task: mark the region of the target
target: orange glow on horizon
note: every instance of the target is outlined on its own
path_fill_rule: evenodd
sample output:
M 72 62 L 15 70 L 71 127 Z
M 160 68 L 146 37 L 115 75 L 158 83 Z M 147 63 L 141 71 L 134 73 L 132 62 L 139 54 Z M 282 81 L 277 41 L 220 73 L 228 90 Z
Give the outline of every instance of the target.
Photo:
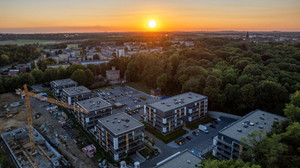
M 261 1 L 257 0 L 241 1 L 230 0 L 214 2 L 206 1 L 192 1 L 188 3 L 179 0 L 169 1 L 146 1 L 142 0 L 120 1 L 84 1 L 80 0 L 66 1 L 56 0 L 46 1 L 24 0 L 15 0 L 13 1 L 2 1 L 0 8 L 0 33 L 11 32 L 40 33 L 49 32 L 53 33 L 58 32 L 117 32 L 140 31 L 219 31 L 226 30 L 249 31 L 271 31 L 275 30 L 284 31 L 300 31 L 300 25 L 299 19 L 300 13 L 300 1 L 292 0 L 271 0 Z M 153 28 L 149 27 L 149 20 L 153 20 L 157 23 Z

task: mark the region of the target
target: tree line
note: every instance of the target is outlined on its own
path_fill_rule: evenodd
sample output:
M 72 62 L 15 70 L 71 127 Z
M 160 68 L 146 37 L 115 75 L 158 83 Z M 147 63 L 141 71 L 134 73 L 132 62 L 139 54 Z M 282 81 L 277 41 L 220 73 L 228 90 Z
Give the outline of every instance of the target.
M 21 63 L 26 63 L 37 58 L 40 54 L 35 45 L 29 44 L 27 45 L 20 46 L 16 45 L 0 45 L 0 66 L 5 66 L 5 65 Z
M 52 64 L 53 60 L 38 63 L 42 72 L 35 70 L 28 75 L 33 77 L 35 83 L 48 82 L 52 80 L 60 79 L 70 77 L 89 88 L 93 83 L 104 80 L 101 78 L 96 78 L 100 75 L 105 78 L 107 69 L 108 71 L 113 66 L 120 70 L 121 78 L 126 78 L 127 82 L 141 82 L 150 88 L 160 88 L 165 95 L 174 95 L 183 92 L 191 91 L 205 95 L 209 97 L 209 109 L 214 110 L 243 115 L 255 109 L 260 109 L 283 115 L 284 103 L 288 102 L 289 95 L 300 89 L 300 46 L 298 43 L 294 44 L 272 43 L 263 44 L 247 43 L 235 40 L 224 38 L 203 38 L 194 41 L 196 47 L 176 49 L 170 45 L 165 47 L 164 53 L 144 53 L 136 54 L 128 58 L 123 57 L 112 59 L 109 63 L 105 63 L 98 65 L 88 65 L 87 67 L 75 64 L 66 69 L 61 67 L 57 69 L 46 69 L 47 64 Z M 12 78 L 2 77 L 2 82 L 7 86 L 12 86 L 9 82 L 17 79 Z M 5 87 L 4 91 L 9 91 L 11 87 Z M 21 75 L 24 79 L 25 74 Z

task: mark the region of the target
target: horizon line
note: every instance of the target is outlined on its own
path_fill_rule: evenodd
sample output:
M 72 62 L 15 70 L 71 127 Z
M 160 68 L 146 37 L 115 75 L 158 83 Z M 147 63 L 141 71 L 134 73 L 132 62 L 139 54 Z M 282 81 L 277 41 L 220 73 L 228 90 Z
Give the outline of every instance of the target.
M 300 30 L 177 30 L 171 31 L 173 30 L 155 31 L 149 31 L 143 30 L 145 31 L 140 30 L 142 31 L 107 31 L 83 32 L 85 31 L 81 32 L 33 32 L 23 33 L 5 32 L 1 32 L 0 30 L 0 34 L 33 34 L 31 35 L 38 34 L 88 34 L 105 33 L 166 33 L 185 32 L 185 33 L 192 32 L 270 32 L 274 32 L 293 33 L 300 33 Z

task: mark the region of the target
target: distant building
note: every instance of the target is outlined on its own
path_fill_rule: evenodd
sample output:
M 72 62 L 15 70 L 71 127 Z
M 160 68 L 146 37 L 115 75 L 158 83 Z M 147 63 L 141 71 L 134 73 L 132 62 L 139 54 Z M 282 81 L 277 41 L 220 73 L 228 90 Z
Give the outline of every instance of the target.
M 116 70 L 116 69 L 113 65 L 112 70 L 107 70 L 106 72 L 106 76 L 107 80 L 112 81 L 116 81 L 120 80 L 120 70 Z
M 50 82 L 50 86 L 51 92 L 54 97 L 58 99 L 60 99 L 62 90 L 65 88 L 77 86 L 78 84 L 77 82 L 73 80 L 68 78 L 69 79 L 64 79 L 52 81 Z
M 220 159 L 231 159 L 229 158 L 237 159 L 242 152 L 247 150 L 241 141 L 243 139 L 247 139 L 248 135 L 253 132 L 262 130 L 264 135 L 265 134 L 270 131 L 274 122 L 278 122 L 285 119 L 284 117 L 264 111 L 260 110 L 256 110 L 249 113 L 240 119 L 219 131 L 217 136 L 213 140 L 213 144 L 216 146 L 213 151 L 213 155 Z
M 65 88 L 63 89 L 61 95 L 61 99 L 63 102 L 67 102 L 69 104 L 73 104 L 79 101 L 85 100 L 91 98 L 92 96 L 92 92 L 90 90 L 83 86 L 75 86 L 77 87 L 73 87 Z
M 96 127 L 98 120 L 99 119 L 108 116 L 112 114 L 112 105 L 104 100 L 98 97 L 94 97 L 96 98 L 92 98 L 80 101 L 77 102 L 77 105 L 82 108 L 83 108 L 90 113 L 89 114 L 85 114 L 72 111 L 75 117 L 82 126 L 87 130 L 94 128 L 95 125 Z
M 90 65 L 88 64 L 98 65 L 102 63 L 107 63 L 110 61 L 108 60 L 100 60 L 98 61 L 84 61 L 80 63 L 83 65 Z
M 55 69 L 59 67 L 67 68 L 71 65 L 67 63 L 63 63 L 61 64 L 55 64 L 47 65 L 47 69 Z
M 144 125 L 140 122 L 134 118 L 130 116 L 125 113 L 118 113 L 113 115 L 112 115 L 98 120 L 97 130 L 98 134 L 98 139 L 100 146 L 114 158 L 114 160 L 120 160 L 121 158 L 125 158 L 129 154 L 134 153 L 143 147 L 144 139 Z
M 116 57 L 125 57 L 125 49 L 116 49 Z
M 67 44 L 67 49 L 74 49 L 78 48 L 78 44 Z
M 69 55 L 67 54 L 60 54 L 58 56 L 59 58 L 59 62 L 68 62 L 69 59 Z
M 187 149 L 186 150 L 182 152 L 178 152 L 162 161 L 156 164 L 155 168 L 195 168 L 195 165 L 200 163 L 202 159 L 199 155 L 194 154 L 194 153 Z
M 20 71 L 17 69 L 12 69 L 8 71 L 8 76 L 17 76 L 18 75 Z
M 167 134 L 172 132 L 178 128 L 188 124 L 192 122 L 206 117 L 207 115 L 208 97 L 195 93 L 191 92 L 187 92 L 182 94 L 165 99 L 155 103 L 149 104 L 144 106 L 144 120 L 149 126 L 154 128 L 163 134 Z

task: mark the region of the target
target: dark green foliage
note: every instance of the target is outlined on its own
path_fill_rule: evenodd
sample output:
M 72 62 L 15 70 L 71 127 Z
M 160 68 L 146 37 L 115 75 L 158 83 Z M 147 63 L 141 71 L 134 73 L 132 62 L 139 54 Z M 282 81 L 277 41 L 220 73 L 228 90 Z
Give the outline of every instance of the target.
M 36 45 L 29 45 L 25 45 L 21 46 L 15 45 L 0 45 L 0 66 L 2 66 L 15 63 L 26 63 L 31 60 L 36 59 L 40 54 L 40 53 L 35 46 Z
M 300 123 L 299 125 L 300 117 L 300 108 L 299 103 L 300 95 L 298 90 L 295 94 L 292 94 L 290 103 L 286 105 L 284 111 L 287 119 L 280 122 L 275 122 L 272 127 L 271 131 L 265 136 L 261 136 L 261 133 L 257 132 L 251 133 L 247 141 L 249 145 L 247 147 L 248 150 L 242 154 L 241 158 L 245 161 L 250 161 L 260 165 L 267 168 L 280 168 L 284 167 L 295 168 L 299 167 L 300 159 Z

